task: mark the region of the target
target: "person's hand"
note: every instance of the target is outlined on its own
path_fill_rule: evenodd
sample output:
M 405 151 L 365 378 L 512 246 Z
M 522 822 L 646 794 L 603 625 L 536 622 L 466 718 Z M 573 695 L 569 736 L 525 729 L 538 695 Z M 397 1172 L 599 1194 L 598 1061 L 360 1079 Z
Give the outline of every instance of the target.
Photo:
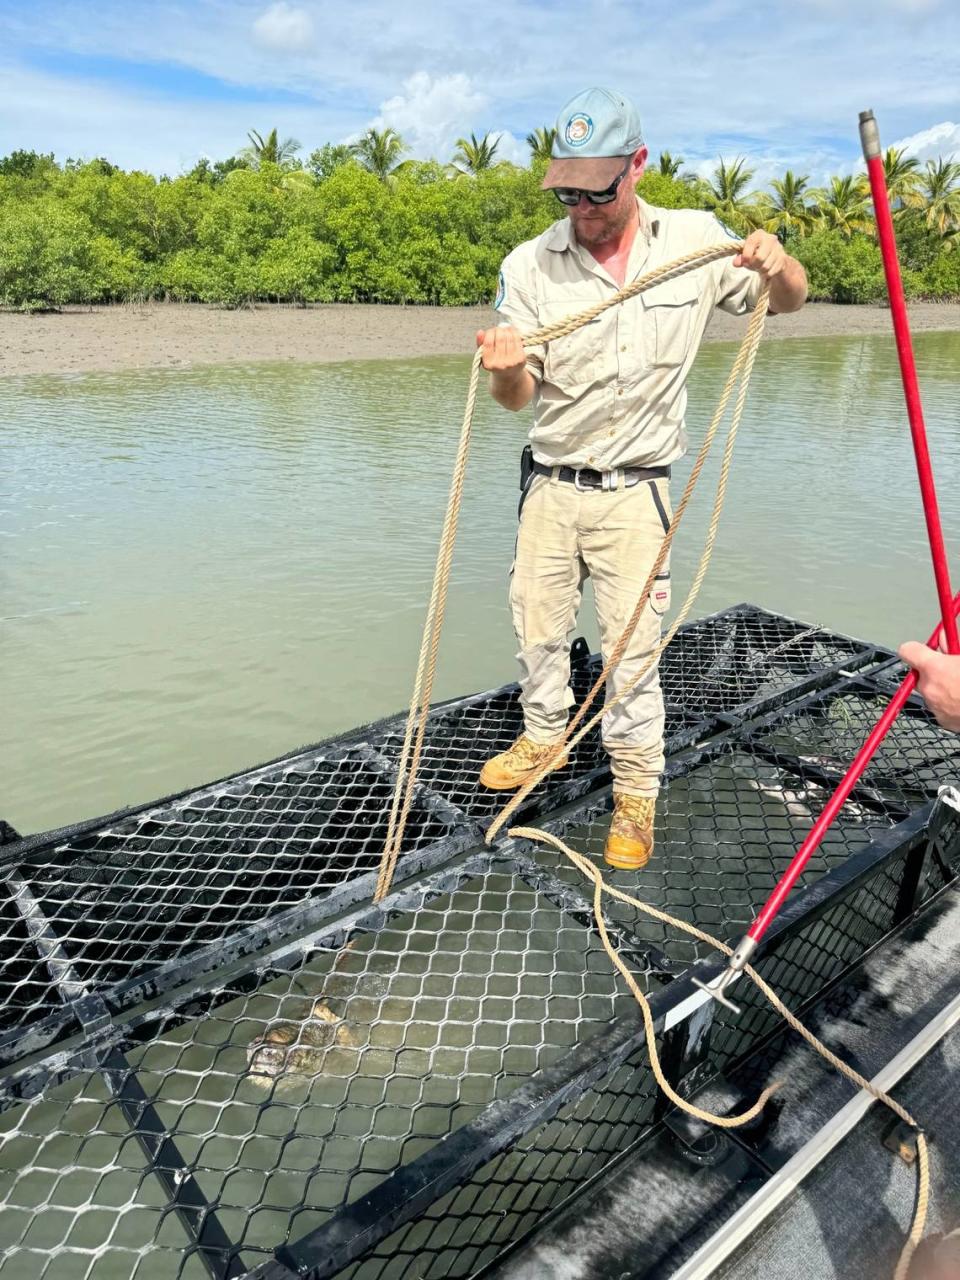
M 788 257 L 776 236 L 761 230 L 755 230 L 745 239 L 742 250 L 733 260 L 733 265 L 738 267 L 742 266 L 758 272 L 767 283 L 784 271 Z
M 477 346 L 482 348 L 482 364 L 486 370 L 497 373 L 518 375 L 526 367 L 526 356 L 519 331 L 511 326 L 501 326 L 477 331 Z
M 900 647 L 898 656 L 918 673 L 918 690 L 940 725 L 949 730 L 960 732 L 960 656 L 945 654 L 918 642 L 907 642 Z

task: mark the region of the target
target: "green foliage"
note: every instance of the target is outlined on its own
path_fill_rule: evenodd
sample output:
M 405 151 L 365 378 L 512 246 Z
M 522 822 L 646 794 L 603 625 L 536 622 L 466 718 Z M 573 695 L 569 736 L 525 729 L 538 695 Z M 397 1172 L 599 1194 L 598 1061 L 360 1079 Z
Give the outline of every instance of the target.
M 298 163 L 295 159 L 296 154 L 301 148 L 301 144 L 297 139 L 290 137 L 280 140 L 275 127 L 265 138 L 255 130 L 249 131 L 250 146 L 241 153 L 241 158 L 245 159 L 252 168 L 258 169 L 265 164 L 270 164 L 285 168 L 292 167 Z
M 480 140 L 471 132 L 469 140 L 462 138 L 457 139 L 457 148 L 452 162 L 455 167 L 469 173 L 477 174 L 493 167 L 495 155 L 499 145 L 499 138 L 491 140 L 491 136 L 488 132 Z
M 404 140 L 391 130 L 371 130 L 354 146 L 327 144 L 312 152 L 305 168 L 294 158 L 292 140 L 252 133 L 254 155 L 213 162 L 204 159 L 175 180 L 122 170 L 105 160 L 56 162 L 52 156 L 17 150 L 0 160 L 0 307 L 33 308 L 155 297 L 237 306 L 260 299 L 297 302 L 376 301 L 392 303 L 473 304 L 491 300 L 501 260 L 516 245 L 537 235 L 565 213 L 540 183 L 549 160 L 550 132 L 546 127 L 527 138 L 534 153 L 528 170 L 496 161 L 490 135 L 460 143 L 467 174 L 435 161 L 404 160 Z M 720 162 L 712 184 L 679 172 L 680 161 L 665 151 L 639 182 L 637 192 L 654 207 L 711 209 L 741 235 L 760 224 L 774 227 L 807 269 L 813 297 L 843 302 L 869 302 L 884 297 L 883 275 L 863 178 L 836 177 L 825 190 L 810 191 L 804 177 L 787 173 L 766 196 L 753 191 L 746 161 Z M 908 295 L 937 298 L 960 298 L 960 171 L 953 162 L 928 163 L 925 173 L 901 154 L 890 153 L 886 165 L 898 194 L 896 208 L 898 242 Z
M 353 158 L 353 151 L 351 147 L 345 144 L 335 144 L 327 143 L 320 148 L 315 149 L 310 155 L 308 162 L 308 168 L 318 182 L 327 178 L 338 168 L 342 165 L 350 162 Z
M 697 187 L 689 182 L 665 173 L 661 170 L 647 170 L 637 185 L 636 189 L 641 198 L 650 204 L 662 208 L 703 208 L 703 202 Z
M 828 230 L 820 230 L 797 242 L 793 248 L 796 256 L 806 268 L 811 298 L 846 303 L 865 303 L 879 300 L 884 295 L 884 276 L 879 248 L 874 241 L 859 233 L 846 240 Z
M 531 159 L 535 162 L 549 162 L 557 131 L 554 126 L 543 126 L 537 128 L 527 135 L 525 140 L 531 151 Z
M 351 148 L 353 154 L 362 166 L 382 180 L 386 180 L 400 162 L 402 156 L 408 149 L 399 134 L 391 128 L 379 131 L 371 127 L 357 143 L 353 144 Z
M 0 159 L 0 175 L 10 177 L 31 178 L 43 176 L 56 168 L 53 154 L 39 154 L 34 151 L 16 150 Z
M 82 216 L 54 200 L 42 199 L 27 207 L 9 201 L 0 206 L 0 304 L 25 309 L 35 309 L 78 302 L 100 302 L 113 300 L 131 294 L 137 281 L 137 263 L 134 255 L 123 251 L 116 242 L 93 228 Z

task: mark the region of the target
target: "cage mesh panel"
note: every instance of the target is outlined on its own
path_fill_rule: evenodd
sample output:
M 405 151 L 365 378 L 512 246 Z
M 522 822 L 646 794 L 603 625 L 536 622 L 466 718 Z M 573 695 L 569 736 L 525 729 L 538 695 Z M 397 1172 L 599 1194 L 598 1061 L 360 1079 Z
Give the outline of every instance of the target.
M 757 968 L 790 1008 L 799 1008 L 892 929 L 903 876 L 904 854 L 898 855 L 881 868 L 866 884 L 764 956 Z M 710 1046 L 711 1064 L 718 1072 L 748 1051 L 750 1047 L 782 1025 L 780 1017 L 752 983 L 739 982 L 734 998 L 744 1011 L 738 1018 L 717 1006 Z
M 226 783 L 211 793 L 170 808 L 147 811 L 107 829 L 79 837 L 18 869 L 71 958 L 77 977 L 96 989 L 128 979 L 310 898 L 320 896 L 379 866 L 392 790 L 389 781 L 360 758 L 350 755 L 340 760 L 312 760 L 248 782 Z M 405 848 L 419 848 L 449 833 L 451 827 L 416 804 L 407 827 Z M 1 1005 L 5 1016 L 25 1003 L 16 973 L 3 968 Z
M 439 1200 L 416 1221 L 392 1233 L 358 1263 L 337 1273 L 336 1280 L 436 1280 L 444 1276 L 465 1277 L 538 1228 L 544 1214 L 578 1192 L 586 1182 L 645 1134 L 654 1118 L 657 1088 L 643 1050 L 507 1152 L 486 1164 L 473 1178 Z M 765 955 L 758 968 L 791 1007 L 799 1008 L 891 930 L 904 870 L 904 854 L 898 854 L 862 885 Z M 734 994 L 743 1011 L 735 1018 L 716 1005 L 707 1066 L 695 1069 L 696 1088 L 725 1070 L 783 1023 L 753 984 L 740 981 Z
M 738 711 L 758 699 L 772 697 L 827 668 L 850 661 L 867 652 L 869 646 L 793 620 L 747 607 L 730 611 L 689 624 L 680 631 L 663 656 L 660 668 L 666 706 L 702 718 Z
M 738 937 L 747 928 L 829 798 L 831 792 L 805 776 L 784 771 L 730 743 L 718 757 L 667 783 L 660 792 L 655 822 L 655 855 L 642 871 L 628 874 L 603 867 L 608 883 L 726 940 Z M 848 800 L 805 870 L 802 886 L 842 863 L 895 821 L 893 817 L 867 811 Z M 604 912 L 682 967 L 713 951 L 708 946 L 658 922 L 628 904 L 604 896 Z M 608 817 L 586 826 L 570 828 L 563 838 L 572 848 L 601 862 L 609 821 Z M 537 845 L 535 860 L 588 897 L 593 895 L 588 881 L 563 855 L 544 845 Z
M 611 1025 L 634 1029 L 638 1012 L 582 915 L 571 916 L 501 860 L 451 893 L 418 881 L 416 907 L 354 932 L 349 948 L 334 953 L 304 941 L 276 962 L 248 957 L 170 998 L 166 1008 L 136 1015 L 126 1079 L 137 1084 L 248 1269 L 286 1241 L 297 1241 L 426 1152 L 438 1160 L 443 1139 Z M 15 868 L 71 963 L 69 978 L 101 992 L 343 885 L 378 866 L 393 785 L 368 745 L 396 754 L 397 721 L 322 747 L 67 840 Z M 207 1272 L 102 1074 L 82 1074 L 0 1114 L 0 1278 L 58 1280 L 205 1276 Z M 342 1274 L 361 1278 L 467 1276 L 528 1233 L 648 1130 L 658 1104 L 645 1053 L 641 1052 L 521 1139 Z M 614 882 L 723 936 L 740 933 L 828 797 L 808 765 L 782 770 L 738 743 L 714 744 L 687 775 L 670 781 L 659 804 L 656 859 L 640 875 L 610 874 Z M 875 650 L 744 605 L 685 627 L 661 665 L 672 751 L 732 723 L 767 699 L 799 697 L 800 683 L 841 663 L 859 664 Z M 514 687 L 439 708 L 432 714 L 422 782 L 470 817 L 488 817 L 504 798 L 479 799 L 475 779 L 483 760 L 520 733 L 520 709 Z M 888 928 L 903 872 L 901 859 L 859 891 L 852 916 L 837 907 L 809 926 L 808 947 L 785 941 L 770 959 L 773 980 L 801 1001 Z M 0 917 L 0 1033 L 63 1007 L 12 898 L 13 878 Z M 847 805 L 807 877 L 833 868 L 903 813 L 903 795 L 890 793 L 890 813 Z M 540 794 L 540 811 L 570 801 L 605 762 L 596 734 Z M 682 970 L 698 955 L 693 946 L 608 900 L 608 914 Z M 421 790 L 408 827 L 406 849 L 421 848 L 467 828 Z M 732 1060 L 767 1029 L 764 1012 L 750 1007 L 742 1028 L 717 1024 L 715 1066 Z M 599 857 L 607 821 L 576 824 L 576 813 L 597 813 L 598 794 L 557 823 L 573 846 Z M 585 897 L 590 888 L 566 861 L 538 848 L 536 860 Z M 596 657 L 574 669 L 578 698 L 599 670 Z M 920 894 L 940 888 L 943 874 L 927 866 Z M 919 767 L 936 769 L 927 746 Z
M 643 1050 L 557 1112 L 556 1117 L 525 1134 L 519 1142 L 481 1167 L 473 1177 L 435 1202 L 424 1215 L 387 1236 L 359 1262 L 336 1273 L 336 1280 L 460 1280 L 493 1261 L 505 1247 L 534 1231 L 547 1214 L 565 1202 L 649 1130 L 657 1105 L 657 1087 Z
M 18 901 L 17 886 L 4 882 L 0 892 L 0 988 L 3 997 L 0 1003 L 0 1033 L 11 1032 L 35 1022 L 63 1007 L 55 988 L 51 984 L 48 970 L 39 957 L 36 945 L 29 935 Z
M 735 712 L 756 699 L 773 696 L 832 665 L 856 659 L 867 647 L 787 619 L 752 610 L 735 610 L 682 627 L 660 661 L 660 677 L 665 700 L 667 750 L 681 746 L 695 726 L 705 727 L 716 714 Z M 504 796 L 478 787 L 477 778 L 485 760 L 505 749 L 524 731 L 519 689 L 514 685 L 439 709 L 431 715 L 421 763 L 420 779 L 470 816 L 482 821 L 492 819 L 504 805 Z M 598 728 L 576 747 L 568 767 L 549 775 L 530 799 L 544 811 L 550 808 L 571 781 L 606 765 Z M 598 658 L 572 666 L 571 683 L 576 705 L 580 705 L 602 669 Z M 378 746 L 389 759 L 398 759 L 403 737 L 399 729 L 387 733 Z
M 101 1074 L 89 1074 L 50 1092 L 41 1100 L 0 1115 L 0 1275 L 11 1280 L 77 1280 L 81 1277 L 134 1277 L 138 1280 L 208 1279 L 208 1273 L 197 1258 L 184 1256 L 184 1234 L 157 1179 L 145 1173 L 142 1153 L 119 1106 L 111 1098 Z
M 310 953 L 293 973 L 267 973 L 257 992 L 232 998 L 228 983 L 207 1016 L 161 1032 L 127 1057 L 147 1096 L 228 1234 L 243 1245 L 246 1263 L 317 1226 L 526 1080 L 632 1008 L 596 938 L 513 875 L 493 871 L 355 938 L 347 951 Z M 47 1248 L 66 1248 L 85 1234 L 72 1220 L 111 1186 L 125 1124 L 95 1076 L 78 1085 L 47 1091 L 44 1100 L 7 1111 L 0 1132 L 0 1217 L 7 1225 L 0 1275 L 19 1278 L 22 1258 L 33 1259 L 39 1231 Z M 160 1224 L 129 1173 L 112 1193 L 123 1197 L 117 1211 L 143 1231 L 133 1248 L 147 1249 Z M 95 1242 L 118 1277 L 135 1274 L 109 1234 Z M 144 1168 L 138 1146 L 127 1138 L 123 1168 Z M 283 1039 L 250 1058 L 252 1040 L 271 1032 Z M 97 1157 L 90 1165 L 76 1155 L 81 1149 Z
M 941 728 L 927 712 L 911 708 L 901 713 L 885 737 L 864 774 L 863 782 L 908 811 L 935 795 L 941 782 L 953 779 L 960 781 L 960 737 Z M 855 691 L 842 694 L 827 694 L 774 729 L 750 736 L 753 740 L 812 765 L 821 765 L 838 773 L 846 770 L 885 708 L 887 698 Z

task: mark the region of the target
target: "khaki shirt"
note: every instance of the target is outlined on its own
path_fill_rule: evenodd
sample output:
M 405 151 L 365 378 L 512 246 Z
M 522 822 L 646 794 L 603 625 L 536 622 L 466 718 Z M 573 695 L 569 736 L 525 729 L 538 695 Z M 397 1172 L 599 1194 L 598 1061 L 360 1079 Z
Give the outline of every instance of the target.
M 528 351 L 527 367 L 538 382 L 533 401 L 534 423 L 529 435 L 536 461 L 550 465 L 586 466 L 605 471 L 628 465 L 647 466 L 670 464 L 685 453 L 686 380 L 712 310 L 718 306 L 736 315 L 751 311 L 763 286 L 759 274 L 722 259 L 655 287 L 612 308 L 572 334 Z M 610 274 L 577 242 L 569 218 L 563 218 L 537 238 L 520 245 L 504 259 L 495 307 L 505 322 L 526 333 L 569 316 L 612 295 L 619 287 Z M 640 227 L 630 253 L 626 283 L 695 250 L 731 239 L 731 235 L 710 212 L 656 209 L 638 198 Z

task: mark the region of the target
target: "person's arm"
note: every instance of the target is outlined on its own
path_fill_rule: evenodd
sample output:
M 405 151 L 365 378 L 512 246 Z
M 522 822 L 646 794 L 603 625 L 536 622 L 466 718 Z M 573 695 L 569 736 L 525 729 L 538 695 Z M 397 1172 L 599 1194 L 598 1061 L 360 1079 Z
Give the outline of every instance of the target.
M 960 656 L 942 653 L 918 642 L 912 641 L 901 645 L 898 656 L 918 673 L 918 690 L 940 725 L 948 730 L 960 732 Z
M 769 303 L 771 312 L 782 314 L 799 310 L 805 303 L 807 296 L 807 281 L 804 269 L 798 261 L 786 253 L 777 237 L 768 232 L 758 230 L 751 233 L 745 240 L 741 252 L 732 259 L 733 267 L 744 267 L 757 272 L 770 287 Z
M 499 326 L 477 332 L 477 345 L 482 348 L 482 366 L 491 373 L 490 384 L 491 394 L 502 407 L 512 410 L 523 409 L 531 400 L 537 385 L 536 379 L 527 367 L 527 357 L 523 347 L 520 333 L 511 326 Z

